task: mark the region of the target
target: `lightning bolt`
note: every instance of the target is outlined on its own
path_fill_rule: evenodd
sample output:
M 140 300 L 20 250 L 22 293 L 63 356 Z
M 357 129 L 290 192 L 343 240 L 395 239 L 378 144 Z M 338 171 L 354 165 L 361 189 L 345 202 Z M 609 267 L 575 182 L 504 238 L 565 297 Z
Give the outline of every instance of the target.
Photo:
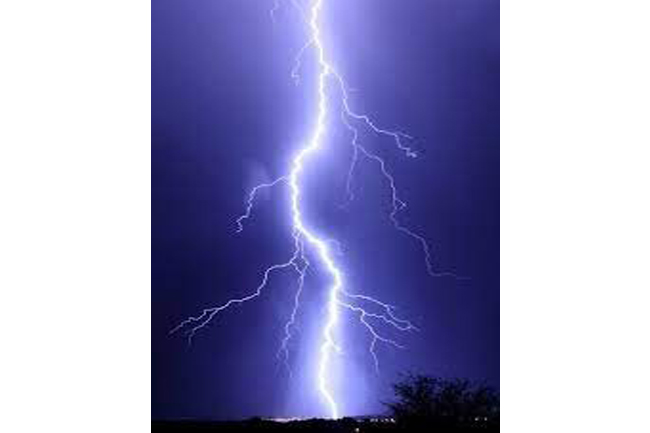
M 375 349 L 379 342 L 402 350 L 404 346 L 380 333 L 377 324 L 402 332 L 419 330 L 410 322 L 395 315 L 396 307 L 368 295 L 353 293 L 346 288 L 343 272 L 337 262 L 331 246 L 336 244 L 339 254 L 341 249 L 339 242 L 324 237 L 309 226 L 303 217 L 301 200 L 305 192 L 301 186 L 302 176 L 324 146 L 324 138 L 327 132 L 327 122 L 332 116 L 334 102 L 339 102 L 341 123 L 351 132 L 352 156 L 346 179 L 346 195 L 348 202 L 354 201 L 353 176 L 361 157 L 377 165 L 391 192 L 391 209 L 388 218 L 395 229 L 417 242 L 422 250 L 427 272 L 432 276 L 448 276 L 459 278 L 452 272 L 436 272 L 433 266 L 431 249 L 425 237 L 400 223 L 398 216 L 408 205 L 399 197 L 395 179 L 382 158 L 359 142 L 359 126 L 363 126 L 373 133 L 391 140 L 398 151 L 411 158 L 417 157 L 417 153 L 409 144 L 413 138 L 404 132 L 389 130 L 379 126 L 367 115 L 353 110 L 349 99 L 350 90 L 345 81 L 328 59 L 322 36 L 320 21 L 325 0 L 311 0 L 307 11 L 297 0 L 284 0 L 297 10 L 307 29 L 309 37 L 297 53 L 290 74 L 296 85 L 300 84 L 300 73 L 305 53 L 313 49 L 317 70 L 316 90 L 317 100 L 315 124 L 307 141 L 293 156 L 287 173 L 270 182 L 256 185 L 247 196 L 244 213 L 235 220 L 236 232 L 244 231 L 244 225 L 252 216 L 254 205 L 260 191 L 283 185 L 287 186 L 290 197 L 290 212 L 294 247 L 292 254 L 286 261 L 272 265 L 264 270 L 260 283 L 255 290 L 245 296 L 231 299 L 220 305 L 204 309 L 198 316 L 190 316 L 172 329 L 171 333 L 184 331 L 190 345 L 196 333 L 208 325 L 218 314 L 231 307 L 251 301 L 261 296 L 274 272 L 284 270 L 293 271 L 297 277 L 297 287 L 293 300 L 290 317 L 286 323 L 277 356 L 292 374 L 289 361 L 290 347 L 308 271 L 311 265 L 311 255 L 326 272 L 330 281 L 327 291 L 326 318 L 321 330 L 316 386 L 332 419 L 341 417 L 341 411 L 332 387 L 330 373 L 332 357 L 344 352 L 334 337 L 344 309 L 354 314 L 370 336 L 369 352 L 373 360 L 375 370 L 379 373 L 379 361 Z M 269 14 L 274 24 L 283 0 L 275 0 Z

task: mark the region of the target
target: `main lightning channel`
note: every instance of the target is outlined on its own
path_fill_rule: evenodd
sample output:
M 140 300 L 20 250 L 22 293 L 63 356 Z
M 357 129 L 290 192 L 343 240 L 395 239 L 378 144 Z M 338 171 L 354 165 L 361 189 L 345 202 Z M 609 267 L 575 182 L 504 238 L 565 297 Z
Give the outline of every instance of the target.
M 320 148 L 326 127 L 325 123 L 327 118 L 328 100 L 325 88 L 327 79 L 332 70 L 326 60 L 318 23 L 322 6 L 322 0 L 316 0 L 313 5 L 309 21 L 312 37 L 312 42 L 316 52 L 319 71 L 317 83 L 318 87 L 318 108 L 316 125 L 311 139 L 307 146 L 300 150 L 293 160 L 292 169 L 289 176 L 289 183 L 291 190 L 291 208 L 294 228 L 302 234 L 316 250 L 319 258 L 332 278 L 333 282 L 329 291 L 327 310 L 327 321 L 322 332 L 323 342 L 320 349 L 320 358 L 318 372 L 318 388 L 329 406 L 331 417 L 335 419 L 339 418 L 339 407 L 328 384 L 328 369 L 332 351 L 341 351 L 333 338 L 333 332 L 339 319 L 338 302 L 338 295 L 343 285 L 342 273 L 331 256 L 327 243 L 304 226 L 300 204 L 301 189 L 300 184 L 300 176 L 304 169 L 305 159 Z

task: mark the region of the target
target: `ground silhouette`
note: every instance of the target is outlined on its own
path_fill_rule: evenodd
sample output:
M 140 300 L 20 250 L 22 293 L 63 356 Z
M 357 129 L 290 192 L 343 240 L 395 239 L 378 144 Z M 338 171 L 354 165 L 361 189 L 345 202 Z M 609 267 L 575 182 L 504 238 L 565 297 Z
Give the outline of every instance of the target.
M 348 418 L 336 420 L 311 419 L 282 422 L 259 418 L 240 421 L 152 421 L 152 429 L 154 433 L 234 432 L 315 432 L 346 432 L 350 433 L 385 432 L 432 432 L 441 433 L 464 432 L 499 432 L 499 395 L 493 388 L 461 379 L 446 379 L 417 374 L 406 374 L 393 386 L 394 400 L 384 403 L 388 412 L 383 416 Z

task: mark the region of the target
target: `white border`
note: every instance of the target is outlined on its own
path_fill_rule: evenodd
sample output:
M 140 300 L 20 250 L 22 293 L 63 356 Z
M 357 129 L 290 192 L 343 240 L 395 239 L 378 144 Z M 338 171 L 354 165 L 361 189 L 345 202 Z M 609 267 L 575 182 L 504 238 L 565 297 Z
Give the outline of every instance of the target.
M 0 8 L 0 263 L 0 432 L 109 432 L 144 431 L 150 428 L 150 16 L 150 2 L 123 0 L 105 2 L 43 1 L 3 2 Z
M 527 2 L 508 0 L 502 2 L 502 106 L 501 229 L 502 308 L 501 315 L 502 427 L 504 432 L 583 432 L 642 431 L 648 429 L 649 330 L 650 284 L 648 277 L 650 234 L 649 190 L 650 138 L 648 132 L 650 113 L 649 5 L 640 1 L 561 1 Z

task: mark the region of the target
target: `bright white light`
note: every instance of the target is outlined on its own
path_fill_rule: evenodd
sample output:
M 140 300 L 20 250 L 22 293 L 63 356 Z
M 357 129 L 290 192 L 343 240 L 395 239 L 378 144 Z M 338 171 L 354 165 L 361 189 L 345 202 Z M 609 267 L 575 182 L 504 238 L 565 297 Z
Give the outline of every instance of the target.
M 383 159 L 358 142 L 358 131 L 354 123 L 364 126 L 377 135 L 392 139 L 397 149 L 409 157 L 417 157 L 416 152 L 406 143 L 413 138 L 403 132 L 388 130 L 378 126 L 368 115 L 357 113 L 351 108 L 347 84 L 328 59 L 323 39 L 320 24 L 324 0 L 312 0 L 307 12 L 297 0 L 285 0 L 290 2 L 304 20 L 309 32 L 309 39 L 297 53 L 291 74 L 296 83 L 300 84 L 300 71 L 305 53 L 311 49 L 315 54 L 317 75 L 315 91 L 317 95 L 314 126 L 304 146 L 300 147 L 292 158 L 288 173 L 271 182 L 255 186 L 247 197 L 245 211 L 236 221 L 237 232 L 241 232 L 252 213 L 257 195 L 260 190 L 287 184 L 290 194 L 290 214 L 294 247 L 293 254 L 287 261 L 270 266 L 264 271 L 261 282 L 255 291 L 244 297 L 232 299 L 221 305 L 203 310 L 200 315 L 186 319 L 170 332 L 185 330 L 190 343 L 195 334 L 213 319 L 220 312 L 234 305 L 244 303 L 259 297 L 269 281 L 270 274 L 277 270 L 290 269 L 298 274 L 298 287 L 293 299 L 290 317 L 284 328 L 285 332 L 278 354 L 289 369 L 289 344 L 304 288 L 305 277 L 311 265 L 307 257 L 311 254 L 326 271 L 331 281 L 325 306 L 326 318 L 320 333 L 321 338 L 316 375 L 317 380 L 316 387 L 331 418 L 340 418 L 342 412 L 333 390 L 331 372 L 332 356 L 342 352 L 334 337 L 335 330 L 339 325 L 341 309 L 346 309 L 357 315 L 360 324 L 366 328 L 371 338 L 368 350 L 373 360 L 375 369 L 379 373 L 379 362 L 375 350 L 377 343 L 382 342 L 399 349 L 404 348 L 400 344 L 381 335 L 372 323 L 377 322 L 402 332 L 418 330 L 411 322 L 399 318 L 394 314 L 395 307 L 367 295 L 353 293 L 345 289 L 343 273 L 337 264 L 329 247 L 334 241 L 323 237 L 310 228 L 303 218 L 301 197 L 306 194 L 300 183 L 309 163 L 317 163 L 316 155 L 324 149 L 324 140 L 327 130 L 327 121 L 333 118 L 331 107 L 337 105 L 330 100 L 336 98 L 341 110 L 337 115 L 352 134 L 351 144 L 353 152 L 346 185 L 348 199 L 353 201 L 352 179 L 359 157 L 363 157 L 376 164 L 389 186 L 392 196 L 392 207 L 389 218 L 394 228 L 420 243 L 423 252 L 427 271 L 432 276 L 456 276 L 450 272 L 434 272 L 430 248 L 425 238 L 400 223 L 397 214 L 406 208 L 406 204 L 398 195 L 396 184 Z M 270 14 L 274 24 L 283 0 L 275 0 Z M 382 311 L 378 313 L 370 311 L 358 305 L 365 302 Z M 335 91 L 328 90 L 333 86 Z

